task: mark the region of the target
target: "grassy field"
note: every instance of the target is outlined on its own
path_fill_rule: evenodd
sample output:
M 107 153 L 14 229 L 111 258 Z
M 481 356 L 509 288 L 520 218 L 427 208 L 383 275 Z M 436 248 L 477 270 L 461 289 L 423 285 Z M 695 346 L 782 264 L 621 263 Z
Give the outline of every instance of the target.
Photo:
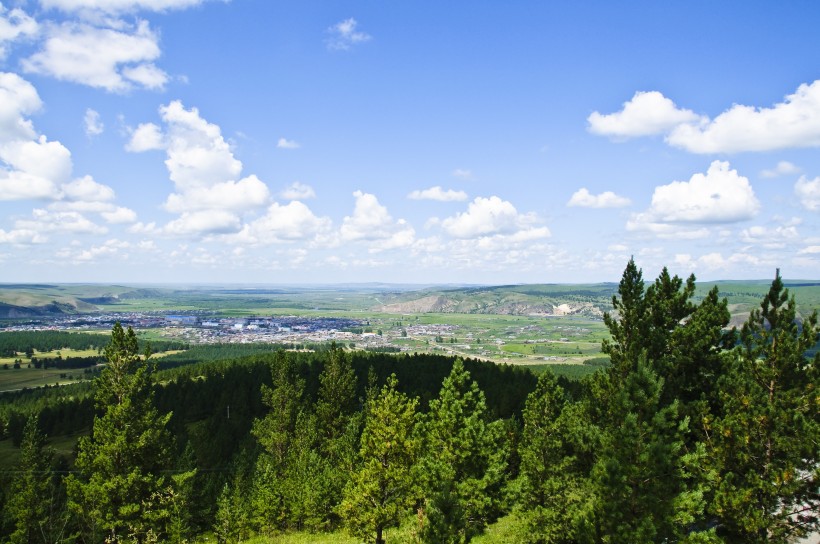
M 297 532 L 268 536 L 258 536 L 242 541 L 248 544 L 359 544 L 362 540 L 349 536 L 344 530 L 331 533 L 319 533 Z M 484 534 L 474 538 L 471 542 L 478 544 L 507 544 L 519 541 L 523 529 L 521 521 L 514 513 L 500 519 L 494 524 L 487 528 Z M 416 522 L 415 517 L 411 517 L 401 527 L 388 529 L 385 533 L 385 541 L 390 544 L 415 544 L 419 542 L 416 536 Z M 207 535 L 196 540 L 197 544 L 212 543 L 216 542 L 216 538 L 212 535 Z
M 56 454 L 66 458 L 73 464 L 72 456 L 76 444 L 81 434 L 78 435 L 51 437 L 47 439 L 46 445 L 54 449 Z M 20 456 L 20 452 L 19 448 L 14 447 L 11 439 L 0 440 L 0 471 L 14 470 L 18 465 Z
M 28 388 L 40 387 L 46 385 L 57 385 L 75 382 L 80 377 L 84 375 L 82 369 L 74 369 L 70 370 L 62 369 L 37 369 L 33 368 L 29 369 L 24 367 L 19 369 L 0 370 L 0 392 L 5 392 Z

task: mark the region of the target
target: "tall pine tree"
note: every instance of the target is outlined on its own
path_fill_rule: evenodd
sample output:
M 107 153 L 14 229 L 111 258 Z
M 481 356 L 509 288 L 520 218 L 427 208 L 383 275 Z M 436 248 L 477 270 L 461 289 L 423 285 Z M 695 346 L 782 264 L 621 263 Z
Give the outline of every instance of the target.
M 118 322 L 113 326 L 110 344 L 104 349 L 108 363 L 96 382 L 95 402 L 98 413 L 94 420 L 91 436 L 82 438 L 79 443 L 76 464 L 78 475 L 73 474 L 66 480 L 70 507 L 78 517 L 88 540 L 95 542 L 105 539 L 110 542 L 144 542 L 147 538 L 163 533 L 162 521 L 156 519 L 149 510 L 151 504 L 170 483 L 166 470 L 171 469 L 171 436 L 166 427 L 171 415 L 158 413 L 153 401 L 153 364 L 146 358 L 140 357 L 135 332 L 129 327 L 126 332 Z
M 717 465 L 718 476 L 714 501 L 711 509 L 727 542 L 789 542 L 819 527 L 820 503 L 820 352 L 809 357 L 810 350 L 816 350 L 819 334 L 817 312 L 800 321 L 794 298 L 789 295 L 778 272 L 759 309 L 754 310 L 740 332 L 740 345 L 728 358 L 727 368 L 719 384 L 722 415 L 715 423 L 710 436 L 710 455 Z
M 465 544 L 477 535 L 500 514 L 501 493 L 508 456 L 507 445 L 503 439 L 501 422 L 490 423 L 484 394 L 458 358 L 454 363 L 450 374 L 444 381 L 438 398 L 430 402 L 430 411 L 423 427 L 426 456 L 422 465 L 423 477 L 425 481 L 425 508 L 426 520 L 422 536 L 425 542 L 444 544 Z
M 376 397 L 368 399 L 365 425 L 361 439 L 358 467 L 345 490 L 344 499 L 341 505 L 341 513 L 351 533 L 369 543 L 384 544 L 384 529 L 398 525 L 409 512 L 415 498 L 415 485 L 413 469 L 418 451 L 419 441 L 415 431 L 417 401 L 397 391 L 397 379 L 393 374 Z
M 53 472 L 54 451 L 45 445 L 45 436 L 37 429 L 37 416 L 31 416 L 27 421 L 24 431 L 17 474 L 10 487 L 11 491 L 5 514 L 11 519 L 14 529 L 8 539 L 11 544 L 22 544 L 45 543 L 60 541 L 66 525 L 65 506 L 64 496 Z

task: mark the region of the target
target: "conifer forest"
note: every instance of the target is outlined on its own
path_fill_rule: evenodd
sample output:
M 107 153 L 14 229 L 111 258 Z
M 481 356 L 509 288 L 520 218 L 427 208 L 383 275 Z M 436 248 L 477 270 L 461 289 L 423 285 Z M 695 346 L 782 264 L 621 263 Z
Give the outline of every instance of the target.
M 367 352 L 332 343 L 299 350 L 275 346 L 176 365 L 161 365 L 131 327 L 115 324 L 103 344 L 70 335 L 102 361 L 93 380 L 67 386 L 30 389 L 0 395 L 1 441 L 20 453 L 0 474 L 0 541 L 12 543 L 289 542 L 289 535 L 308 535 L 305 543 L 336 534 L 335 542 L 465 544 L 469 542 L 574 543 L 795 543 L 820 529 L 820 361 L 818 315 L 802 313 L 778 274 L 742 326 L 730 326 L 729 304 L 716 288 L 695 299 L 695 278 L 671 276 L 665 269 L 652 281 L 630 260 L 603 321 L 609 333 L 600 349 L 609 362 L 584 378 L 473 359 L 426 353 Z M 56 348 L 68 340 L 54 337 Z

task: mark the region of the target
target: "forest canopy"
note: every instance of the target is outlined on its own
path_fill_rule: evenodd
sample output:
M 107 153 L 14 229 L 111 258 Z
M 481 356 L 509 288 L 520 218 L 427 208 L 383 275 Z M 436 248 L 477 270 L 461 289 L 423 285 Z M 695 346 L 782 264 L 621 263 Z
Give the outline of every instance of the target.
M 70 397 L 53 390 L 0 403 L 4 432 L 22 448 L 18 466 L 2 474 L 3 538 L 12 542 L 185 542 L 212 535 L 221 543 L 300 531 L 345 531 L 365 542 L 467 543 L 505 516 L 512 521 L 507 540 L 526 543 L 659 542 L 792 542 L 820 528 L 820 363 L 817 314 L 801 317 L 778 272 L 767 294 L 740 329 L 730 328 L 728 305 L 715 288 L 695 302 L 695 278 L 671 276 L 665 269 L 650 283 L 630 260 L 604 320 L 610 334 L 600 347 L 610 362 L 577 382 L 516 367 L 439 356 L 357 352 L 334 346 L 315 352 L 277 351 L 240 353 L 233 359 L 187 364 L 161 371 L 140 346 L 133 331 L 116 324 L 104 352 L 107 363 L 99 378 Z M 75 455 L 58 455 L 48 447 L 47 436 L 82 433 Z

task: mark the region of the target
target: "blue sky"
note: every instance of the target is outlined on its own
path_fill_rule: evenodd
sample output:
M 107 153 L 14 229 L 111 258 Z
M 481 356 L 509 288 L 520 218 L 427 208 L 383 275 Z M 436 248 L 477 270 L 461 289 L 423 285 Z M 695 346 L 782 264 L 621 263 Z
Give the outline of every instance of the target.
M 617 281 L 631 254 L 650 278 L 663 267 L 704 280 L 770 278 L 778 266 L 786 278 L 816 279 L 820 255 L 820 50 L 813 44 L 820 8 L 816 2 L 339 2 L 236 0 L 1 0 L 0 25 L 0 281 L 320 283 L 336 282 L 509 283 Z

